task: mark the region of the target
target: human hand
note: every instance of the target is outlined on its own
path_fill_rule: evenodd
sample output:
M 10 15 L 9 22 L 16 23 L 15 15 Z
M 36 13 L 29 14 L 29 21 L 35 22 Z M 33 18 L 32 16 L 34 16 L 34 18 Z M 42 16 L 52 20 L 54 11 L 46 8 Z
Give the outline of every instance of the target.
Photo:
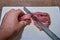
M 2 22 L 0 30 L 0 39 L 3 40 L 7 39 L 13 36 L 15 36 L 21 31 L 22 31 L 27 24 L 30 24 L 30 22 L 28 23 L 29 22 L 22 20 L 24 21 L 20 20 L 19 22 L 19 18 L 25 14 L 20 10 L 19 9 L 17 10 L 11 9 L 13 10 L 11 10 L 5 14 L 5 15 Z M 29 19 L 29 21 L 30 21 L 30 20 Z

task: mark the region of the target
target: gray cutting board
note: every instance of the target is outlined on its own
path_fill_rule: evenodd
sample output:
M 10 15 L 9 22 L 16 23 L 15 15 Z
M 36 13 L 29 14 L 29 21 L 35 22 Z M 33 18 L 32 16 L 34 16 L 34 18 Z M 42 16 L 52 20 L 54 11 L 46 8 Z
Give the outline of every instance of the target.
M 60 16 L 59 7 L 55 6 L 57 7 L 26 7 L 32 12 L 38 12 L 36 11 L 41 12 L 45 12 L 49 13 L 51 20 L 51 24 L 49 28 L 53 33 L 55 33 L 60 39 Z M 34 26 L 32 22 L 30 25 L 26 26 L 24 30 L 22 35 L 21 40 L 53 40 L 51 38 L 42 31 L 38 31 L 40 30 Z M 11 9 L 22 9 L 20 10 L 24 11 L 23 8 L 24 7 L 3 7 L 2 9 L 1 20 L 2 22 L 3 15 L 4 17 L 5 13 Z

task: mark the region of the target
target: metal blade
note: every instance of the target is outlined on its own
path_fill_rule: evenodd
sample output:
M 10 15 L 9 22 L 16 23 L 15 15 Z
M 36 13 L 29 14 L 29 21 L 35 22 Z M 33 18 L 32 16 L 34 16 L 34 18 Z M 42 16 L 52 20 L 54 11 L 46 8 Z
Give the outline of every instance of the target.
M 24 6 L 24 11 L 25 11 L 29 14 L 33 14 L 25 7 Z

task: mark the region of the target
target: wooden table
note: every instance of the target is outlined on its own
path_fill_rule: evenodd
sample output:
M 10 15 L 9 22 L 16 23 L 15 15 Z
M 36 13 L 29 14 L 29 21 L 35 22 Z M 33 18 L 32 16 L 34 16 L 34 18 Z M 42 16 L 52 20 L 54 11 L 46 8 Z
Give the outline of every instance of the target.
M 60 6 L 60 0 L 0 0 L 0 15 L 1 13 L 2 7 L 5 6 Z

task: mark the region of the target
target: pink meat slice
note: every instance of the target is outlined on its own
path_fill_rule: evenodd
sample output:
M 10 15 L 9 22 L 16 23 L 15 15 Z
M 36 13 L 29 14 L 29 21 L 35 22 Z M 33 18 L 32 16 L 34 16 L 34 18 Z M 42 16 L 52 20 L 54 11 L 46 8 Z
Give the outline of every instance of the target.
M 50 22 L 50 17 L 48 13 L 38 12 L 33 12 L 35 13 L 31 13 L 36 17 L 46 26 L 48 27 L 46 28 L 49 28 Z M 31 22 L 31 15 L 29 14 L 25 14 L 19 19 L 22 21 L 27 21 L 29 25 Z M 33 20 L 34 24 L 39 30 L 43 30 L 41 26 L 39 26 L 35 20 Z
M 27 24 L 30 24 L 31 22 L 31 15 L 30 14 L 26 14 L 24 15 L 18 20 L 23 21 L 27 21 Z
M 48 13 L 39 12 L 36 12 L 32 14 L 39 19 L 47 28 L 49 28 L 50 22 L 50 17 Z M 39 28 L 40 31 L 43 30 L 41 26 L 38 25 L 36 21 L 33 21 L 35 26 L 38 28 Z

